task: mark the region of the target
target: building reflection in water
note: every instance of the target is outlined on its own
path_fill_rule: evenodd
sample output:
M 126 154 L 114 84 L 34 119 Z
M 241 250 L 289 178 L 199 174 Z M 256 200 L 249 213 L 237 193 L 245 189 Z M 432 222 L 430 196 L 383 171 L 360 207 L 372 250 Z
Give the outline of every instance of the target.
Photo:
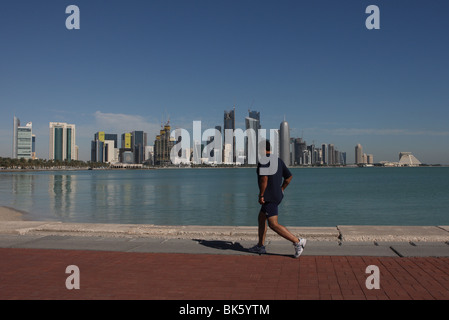
M 12 180 L 12 196 L 13 194 L 11 205 L 12 207 L 23 211 L 30 212 L 33 208 L 33 202 L 35 190 L 35 176 L 33 175 L 19 174 L 21 175 L 11 174 Z
M 52 212 L 55 217 L 63 219 L 63 220 L 69 218 L 76 212 L 77 202 L 75 201 L 77 186 L 77 175 L 68 175 L 56 174 L 54 175 L 49 175 L 48 186 L 48 192 L 49 196 L 50 208 L 53 212 Z
M 99 223 L 128 223 L 170 225 L 193 225 L 197 224 L 222 225 L 246 225 L 249 218 L 251 222 L 258 205 L 253 195 L 257 193 L 253 170 L 202 170 L 178 169 L 180 170 L 140 171 L 110 171 L 52 172 L 0 175 L 0 203 L 31 213 L 31 219 L 40 220 L 54 220 L 66 222 Z

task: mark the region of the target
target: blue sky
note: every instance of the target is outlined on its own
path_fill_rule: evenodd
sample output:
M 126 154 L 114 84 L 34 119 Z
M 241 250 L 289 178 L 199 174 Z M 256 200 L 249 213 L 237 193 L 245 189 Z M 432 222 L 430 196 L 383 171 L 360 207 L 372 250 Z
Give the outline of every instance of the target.
M 154 1 L 135 0 L 3 1 L 0 10 L 0 109 L 0 156 L 12 156 L 12 121 L 14 114 L 24 123 L 32 121 L 37 140 L 38 157 L 48 158 L 48 125 L 51 120 L 72 123 L 77 126 L 77 143 L 82 161 L 90 159 L 90 141 L 97 130 L 120 134 L 134 130 L 146 130 L 151 145 L 161 124 L 169 117 L 173 127 L 191 129 L 193 120 L 202 120 L 203 130 L 223 124 L 223 111 L 236 107 L 237 127 L 243 128 L 248 109 L 260 111 L 262 128 L 277 128 L 285 116 L 291 127 L 291 136 L 302 137 L 310 144 L 332 143 L 341 151 L 347 151 L 348 162 L 353 163 L 355 145 L 361 143 L 366 153 L 373 154 L 375 161 L 397 161 L 399 152 L 410 151 L 423 163 L 449 163 L 449 2 L 445 0 L 398 0 L 394 1 L 362 0 L 271 1 L 239 0 L 177 0 Z M 73 4 L 80 8 L 80 30 L 69 30 L 65 27 L 66 7 Z M 380 8 L 380 30 L 369 30 L 365 27 L 366 7 L 373 4 Z

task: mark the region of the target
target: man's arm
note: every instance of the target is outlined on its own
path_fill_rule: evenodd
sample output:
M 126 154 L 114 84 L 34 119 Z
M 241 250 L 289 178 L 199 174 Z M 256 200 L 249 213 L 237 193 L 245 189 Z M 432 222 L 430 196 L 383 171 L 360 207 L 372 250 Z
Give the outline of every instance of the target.
M 265 202 L 264 199 L 264 194 L 267 187 L 268 180 L 268 176 L 260 176 L 259 179 L 259 203 L 262 204 Z
M 288 186 L 292 179 L 292 174 L 291 176 L 285 179 L 284 179 L 283 183 L 281 187 L 282 191 L 284 191 L 287 186 Z

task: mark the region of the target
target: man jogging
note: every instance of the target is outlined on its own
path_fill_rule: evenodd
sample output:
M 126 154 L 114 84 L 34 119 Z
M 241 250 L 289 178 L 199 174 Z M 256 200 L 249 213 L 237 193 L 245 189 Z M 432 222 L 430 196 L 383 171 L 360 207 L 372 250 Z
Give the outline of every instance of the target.
M 279 235 L 292 242 L 295 250 L 294 257 L 297 258 L 301 255 L 306 244 L 306 239 L 300 239 L 296 237 L 285 227 L 278 223 L 278 207 L 282 200 L 284 195 L 284 191 L 292 179 L 292 174 L 283 161 L 279 157 L 271 155 L 271 149 L 269 141 L 263 141 L 260 146 L 265 144 L 266 156 L 272 161 L 277 161 L 277 170 L 267 175 L 264 169 L 269 167 L 271 163 L 262 164 L 258 162 L 257 172 L 259 188 L 259 202 L 261 206 L 258 218 L 258 233 L 259 239 L 258 244 L 248 250 L 248 251 L 262 254 L 266 253 L 264 243 L 267 230 L 266 222 L 268 221 L 268 226 Z

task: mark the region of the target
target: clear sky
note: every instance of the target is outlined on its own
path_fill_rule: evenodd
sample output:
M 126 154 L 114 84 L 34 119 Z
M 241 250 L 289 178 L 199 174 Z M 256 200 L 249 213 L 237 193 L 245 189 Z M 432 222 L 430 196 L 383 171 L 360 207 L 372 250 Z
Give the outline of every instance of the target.
M 384 160 L 398 161 L 399 151 L 411 151 L 422 163 L 449 163 L 449 0 L 369 0 L 275 0 L 162 0 L 70 0 L 4 0 L 0 7 L 0 156 L 11 157 L 13 116 L 19 117 L 23 125 L 31 120 L 36 137 L 38 157 L 48 158 L 49 121 L 75 123 L 81 160 L 90 160 L 90 142 L 97 131 L 120 134 L 134 130 L 145 130 L 151 145 L 162 123 L 169 117 L 173 127 L 191 129 L 193 120 L 201 120 L 205 129 L 223 124 L 223 111 L 236 107 L 236 126 L 242 128 L 249 109 L 260 111 L 262 128 L 278 128 L 285 116 L 290 125 L 292 137 L 302 137 L 310 144 L 333 143 L 338 150 L 347 152 L 348 163 L 354 163 L 354 145 L 361 143 L 366 154 L 373 154 L 375 162 Z M 377 5 L 380 10 L 380 30 L 368 30 L 365 25 L 367 5 Z M 80 30 L 66 29 L 66 7 L 73 4 L 80 8 Z

